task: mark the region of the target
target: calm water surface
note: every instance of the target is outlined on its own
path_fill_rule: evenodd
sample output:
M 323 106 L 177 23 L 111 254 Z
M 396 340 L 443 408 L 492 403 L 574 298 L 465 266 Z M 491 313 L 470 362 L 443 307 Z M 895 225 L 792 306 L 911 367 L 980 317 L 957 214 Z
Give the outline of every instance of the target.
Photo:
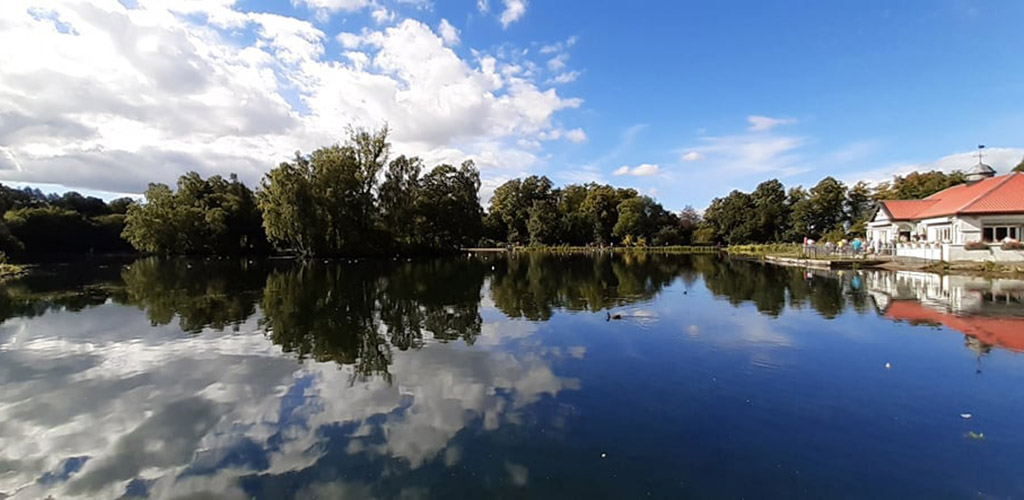
M 318 262 L 150 259 L 54 266 L 0 289 L 0 498 L 644 498 L 1024 498 L 1024 355 L 1024 282 L 879 272 L 815 273 L 710 257 L 627 255 L 591 257 L 526 254 L 411 261 Z

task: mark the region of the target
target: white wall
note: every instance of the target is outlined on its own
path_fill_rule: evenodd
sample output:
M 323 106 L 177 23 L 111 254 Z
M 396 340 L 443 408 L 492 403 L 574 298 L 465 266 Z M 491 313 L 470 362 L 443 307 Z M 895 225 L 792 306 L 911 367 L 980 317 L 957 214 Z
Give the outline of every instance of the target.
M 950 262 L 965 261 L 971 261 L 980 262 L 984 261 L 999 262 L 1024 262 L 1024 250 L 1003 250 L 996 243 L 985 250 L 965 250 L 962 245 L 948 245 L 948 252 L 944 255 L 945 259 Z

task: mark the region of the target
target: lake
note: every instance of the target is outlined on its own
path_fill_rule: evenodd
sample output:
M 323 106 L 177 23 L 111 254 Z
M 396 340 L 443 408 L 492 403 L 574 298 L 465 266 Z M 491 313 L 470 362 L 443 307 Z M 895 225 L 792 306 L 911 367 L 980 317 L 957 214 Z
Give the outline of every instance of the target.
M 0 498 L 669 498 L 1024 498 L 1024 434 L 1017 427 L 1024 412 L 1024 282 L 876 271 L 810 272 L 712 256 L 640 254 L 565 255 L 520 253 L 423 260 L 314 261 L 217 259 L 105 260 L 39 267 L 34 274 L 0 287 Z

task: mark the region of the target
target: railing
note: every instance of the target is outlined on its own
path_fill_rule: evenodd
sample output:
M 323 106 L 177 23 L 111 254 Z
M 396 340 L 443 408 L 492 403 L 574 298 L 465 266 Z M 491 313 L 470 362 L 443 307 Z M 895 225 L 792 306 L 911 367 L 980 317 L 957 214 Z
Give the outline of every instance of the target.
M 825 245 L 813 244 L 813 245 L 803 245 L 803 257 L 813 259 L 847 259 L 864 258 L 870 255 L 888 255 L 891 253 L 886 249 L 876 253 L 866 245 L 861 246 L 858 251 L 852 244 L 842 245 Z

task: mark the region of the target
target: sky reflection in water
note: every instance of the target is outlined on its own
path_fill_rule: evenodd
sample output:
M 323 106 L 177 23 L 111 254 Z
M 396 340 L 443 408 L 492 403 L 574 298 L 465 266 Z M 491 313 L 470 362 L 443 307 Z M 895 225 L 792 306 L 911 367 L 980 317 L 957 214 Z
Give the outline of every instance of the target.
M 1024 453 L 1024 439 L 1014 425 L 1024 406 L 1016 392 L 1024 381 L 1023 283 L 905 273 L 812 273 L 710 257 L 617 255 L 596 257 L 529 254 L 404 262 L 317 262 L 151 259 L 54 267 L 3 288 L 0 298 L 0 493 L 18 498 L 155 498 L 522 497 L 737 497 L 872 498 L 1014 497 L 1024 495 L 1024 481 L 1015 470 Z

